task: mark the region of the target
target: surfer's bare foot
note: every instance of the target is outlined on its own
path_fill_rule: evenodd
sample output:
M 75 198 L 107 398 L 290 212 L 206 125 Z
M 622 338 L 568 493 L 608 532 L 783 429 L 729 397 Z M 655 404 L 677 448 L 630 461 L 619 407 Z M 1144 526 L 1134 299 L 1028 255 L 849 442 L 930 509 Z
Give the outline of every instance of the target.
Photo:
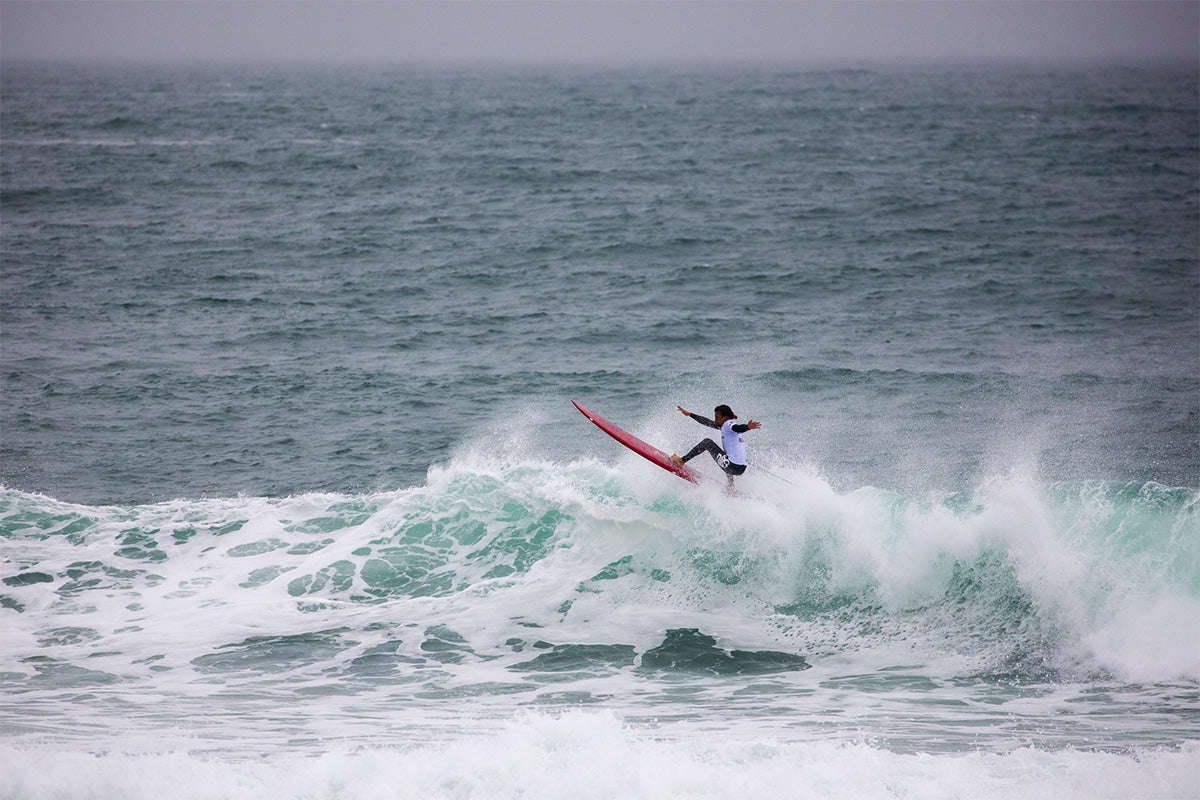
M 672 454 L 671 461 L 678 466 L 684 466 L 684 461 L 676 454 Z

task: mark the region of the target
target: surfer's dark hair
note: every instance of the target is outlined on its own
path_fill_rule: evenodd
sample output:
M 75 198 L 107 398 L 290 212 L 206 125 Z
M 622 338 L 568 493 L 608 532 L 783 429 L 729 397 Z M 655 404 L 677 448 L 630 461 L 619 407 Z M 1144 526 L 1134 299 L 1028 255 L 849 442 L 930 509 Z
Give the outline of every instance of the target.
M 714 411 L 714 416 L 718 415 L 728 419 L 736 419 L 738 418 L 733 412 L 729 405 L 718 405 Z

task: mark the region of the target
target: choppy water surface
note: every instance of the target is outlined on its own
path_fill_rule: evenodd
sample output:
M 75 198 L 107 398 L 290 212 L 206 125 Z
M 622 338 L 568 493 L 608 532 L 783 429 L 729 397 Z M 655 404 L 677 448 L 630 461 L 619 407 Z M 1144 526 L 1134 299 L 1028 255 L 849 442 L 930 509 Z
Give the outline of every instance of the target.
M 982 67 L 785 71 L 471 71 L 5 67 L 0 122 L 0 387 L 0 792 L 10 796 L 557 797 L 565 785 L 598 797 L 822 796 L 1183 797 L 1196 795 L 1200 709 L 1200 273 L 1196 237 L 1200 157 L 1195 69 Z M 682 452 L 707 432 L 673 410 L 726 404 L 765 427 L 747 435 L 752 463 L 736 497 L 684 483 L 625 452 L 573 409 L 575 398 L 665 450 Z

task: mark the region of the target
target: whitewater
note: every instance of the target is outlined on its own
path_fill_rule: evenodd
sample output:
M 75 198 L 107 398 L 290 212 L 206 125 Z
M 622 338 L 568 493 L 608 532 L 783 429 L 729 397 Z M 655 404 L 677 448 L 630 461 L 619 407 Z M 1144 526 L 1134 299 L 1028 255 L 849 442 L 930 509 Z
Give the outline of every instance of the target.
M 583 796 L 706 796 L 741 793 L 747 784 L 767 793 L 888 796 L 898 788 L 945 796 L 1018 794 L 1005 776 L 1046 773 L 1041 795 L 1141 796 L 1147 776 L 1162 782 L 1163 796 L 1186 796 L 1195 779 L 1197 492 L 1095 482 L 1041 488 L 1014 477 L 959 496 L 911 498 L 869 488 L 838 495 L 819 477 L 790 472 L 789 483 L 747 481 L 745 500 L 675 485 L 648 466 L 523 463 L 499 467 L 467 462 L 432 471 L 425 486 L 380 495 L 189 501 L 121 508 L 75 506 L 7 490 L 3 499 L 5 607 L 22 612 L 4 629 L 3 651 L 23 656 L 6 665 L 4 726 L 22 745 L 5 753 L 9 792 L 36 785 L 52 796 L 107 796 L 93 781 L 149 798 L 179 770 L 213 771 L 213 756 L 241 761 L 226 783 L 171 790 L 174 797 L 249 796 L 272 787 L 288 796 L 556 796 L 564 781 L 590 787 Z M 132 765 L 141 777 L 128 786 L 121 777 Z
M 599 70 L 6 65 L 0 76 L 0 388 L 0 798 L 1197 798 L 1200 788 L 1200 137 L 1195 66 L 871 65 L 853 69 Z M 709 432 L 676 412 L 677 403 L 706 415 L 720 402 L 764 426 L 745 435 L 751 464 L 734 493 L 687 483 L 625 450 L 578 414 L 574 399 L 666 452 L 685 452 Z

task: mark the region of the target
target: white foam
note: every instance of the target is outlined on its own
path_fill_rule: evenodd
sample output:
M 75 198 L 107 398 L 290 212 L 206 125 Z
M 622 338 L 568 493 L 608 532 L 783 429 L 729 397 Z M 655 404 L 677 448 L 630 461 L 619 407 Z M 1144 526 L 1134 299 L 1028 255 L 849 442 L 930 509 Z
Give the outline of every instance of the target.
M 508 667 L 538 656 L 533 643 L 631 645 L 639 655 L 660 644 L 669 628 L 698 628 L 727 650 L 779 650 L 807 656 L 814 668 L 787 686 L 790 708 L 805 721 L 776 720 L 763 702 L 756 718 L 786 727 L 837 725 L 831 714 L 858 715 L 862 730 L 892 742 L 925 734 L 886 726 L 898 714 L 917 714 L 949 739 L 997 749 L 1009 734 L 983 689 L 955 688 L 953 678 L 984 671 L 1024 645 L 1056 652 L 1084 667 L 1062 679 L 1086 682 L 1098 669 L 1132 681 L 1194 677 L 1197 602 L 1172 587 L 1150 581 L 1158 551 L 1118 561 L 1088 525 L 1064 526 L 1035 484 L 1000 480 L 971 496 L 910 498 L 869 487 L 840 495 L 811 471 L 786 471 L 787 484 L 745 482 L 756 494 L 738 498 L 686 484 L 647 464 L 631 483 L 627 472 L 590 462 L 556 465 L 527 461 L 501 467 L 482 458 L 431 470 L 427 485 L 371 496 L 308 495 L 290 498 L 181 501 L 137 508 L 50 508 L 47 516 L 79 513 L 96 521 L 75 543 L 60 535 L 7 540 L 0 555 L 36 560 L 36 569 L 59 576 L 74 562 L 91 560 L 146 573 L 60 599 L 49 582 L 4 589 L 28 605 L 24 613 L 5 611 L 0 670 L 28 675 L 46 669 L 47 658 L 118 677 L 96 693 L 133 704 L 157 696 L 183 720 L 206 720 L 207 704 L 224 685 L 230 709 L 220 736 L 287 739 L 293 728 L 275 728 L 270 704 L 302 686 L 291 707 L 314 720 L 295 736 L 373 742 L 374 717 L 356 721 L 366 705 L 382 718 L 431 707 L 422 693 L 468 698 L 443 702 L 457 731 L 463 714 L 500 718 L 562 688 L 622 714 L 691 713 L 688 696 L 647 698 L 663 690 L 631 667 L 541 687 Z M 452 529 L 461 519 L 513 541 L 549 513 L 554 534 L 518 572 L 485 579 L 493 557 L 471 557 L 482 545 L 438 545 L 434 561 L 455 573 L 453 590 L 418 597 L 397 591 L 380 604 L 351 598 L 365 589 L 359 568 L 354 588 L 292 597 L 288 583 L 344 560 L 361 566 L 379 546 L 399 546 L 393 535 L 419 524 Z M 78 719 L 118 735 L 130 727 L 163 725 L 152 711 L 136 708 L 128 724 L 106 717 L 103 703 L 83 706 L 35 693 L 56 688 L 53 674 L 25 686 L 46 710 L 50 741 L 82 741 Z M 335 643 L 289 663 L 212 673 L 204 667 L 250 637 L 282 637 L 335 630 Z M 394 674 L 395 684 L 359 685 L 355 700 L 338 700 L 337 688 L 352 660 L 384 642 L 417 667 Z M 974 621 L 945 597 L 957 563 L 970 565 L 983 554 L 1003 561 L 1005 571 L 981 569 Z M 790 612 L 814 562 L 826 562 L 837 606 Z M 703 687 L 712 724 L 729 731 L 744 708 L 733 689 L 716 679 Z M 432 664 L 422 646 L 434 625 L 463 637 L 472 654 L 457 664 Z M 844 676 L 891 675 L 896 665 L 915 665 L 914 677 L 941 684 L 934 706 L 927 690 L 888 689 L 884 682 L 842 682 Z M 116 555 L 125 531 L 153 531 L 167 560 L 153 562 Z M 1077 742 L 1068 726 L 1051 721 L 1031 743 Z M 292 568 L 269 581 L 245 585 L 255 570 Z M 48 631 L 83 629 L 80 640 L 47 641 Z M 353 517 L 354 523 L 325 534 L 321 520 Z M 1048 699 L 1027 710 L 1030 718 L 1055 714 Z M 1154 702 L 1132 699 L 1111 705 L 1122 712 Z M 196 534 L 177 542 L 172 532 L 189 528 Z
M 898 754 L 861 742 L 804 742 L 700 736 L 671 740 L 628 728 L 612 713 L 571 712 L 562 715 L 522 714 L 500 731 L 407 750 L 379 747 L 351 750 L 331 749 L 319 755 L 278 754 L 252 758 L 252 745 L 239 756 L 194 755 L 183 752 L 137 755 L 0 748 L 0 796 L 17 800 L 217 800 L 316 798 L 463 800 L 467 798 L 553 800 L 569 797 L 584 800 L 672 800 L 737 797 L 758 798 L 981 798 L 985 800 L 1102 800 L 1106 798 L 1152 797 L 1161 799 L 1194 797 L 1200 788 L 1196 767 L 1200 749 L 1194 742 L 1176 750 L 1117 753 L 1017 749 L 1007 753 Z
M 556 623 L 558 641 L 649 644 L 667 628 L 687 625 L 740 633 L 739 647 L 772 647 L 772 608 L 792 602 L 815 550 L 827 562 L 829 591 L 866 598 L 894 617 L 938 603 L 946 592 L 956 564 L 971 564 L 987 550 L 1003 552 L 1045 625 L 1050 625 L 1065 655 L 1133 679 L 1197 678 L 1200 660 L 1187 644 L 1196 628 L 1198 600 L 1156 582 L 1154 550 L 1149 555 L 1114 553 L 1096 531 L 1105 521 L 1054 519 L 1036 483 L 1016 476 L 990 481 L 973 497 L 974 509 L 953 511 L 938 497 L 908 498 L 868 487 L 840 495 L 810 470 L 781 470 L 783 480 L 743 480 L 746 496 L 732 499 L 720 491 L 688 486 L 637 459 L 618 470 L 591 463 L 556 465 L 527 461 L 500 466 L 479 452 L 449 466 L 431 469 L 427 485 L 371 497 L 309 495 L 291 498 L 180 501 L 130 509 L 73 507 L 42 498 L 57 513 L 95 518 L 83 541 L 70 544 L 64 537 L 5 542 L 3 551 L 17 563 L 35 563 L 39 571 L 60 574 L 73 562 L 91 561 L 159 576 L 103 591 L 83 591 L 75 602 L 61 600 L 50 582 L 23 587 L 18 594 L 27 607 L 2 636 L 8 652 L 31 653 L 44 628 L 90 627 L 106 638 L 103 649 L 144 656 L 168 655 L 162 666 L 181 667 L 217 646 L 265 633 L 281 635 L 312 630 L 313 617 L 296 613 L 297 599 L 288 593 L 289 581 L 343 560 L 359 563 L 355 550 L 412 522 L 412 514 L 437 521 L 464 512 L 490 529 L 504 526 L 509 503 L 524 507 L 532 520 L 549 510 L 562 513 L 553 548 L 525 572 L 508 578 L 483 580 L 486 563 L 450 553 L 457 584 L 470 586 L 460 597 L 389 599 L 386 616 L 424 624 L 447 624 L 485 650 L 505 640 L 504 625 L 517 618 Z M 154 531 L 169 559 L 156 563 L 114 557 L 124 531 Z M 366 510 L 366 519 L 331 535 L 299 533 L 289 528 L 330 514 L 333 507 L 348 503 Z M 328 605 L 329 627 L 381 614 L 326 591 L 312 598 Z M 596 584 L 599 594 L 575 590 L 606 565 L 633 554 L 635 576 Z M 702 556 L 726 561 L 734 584 L 693 562 Z M 290 569 L 261 586 L 243 586 L 254 569 Z M 57 656 L 84 658 L 93 650 L 86 642 L 58 649 Z M 183 543 L 171 540 L 170 531 L 191 526 L 201 531 Z M 323 543 L 308 555 L 285 554 L 294 544 Z M 917 630 L 895 627 L 895 636 L 919 645 Z M 215 536 L 208 530 L 238 522 L 238 530 Z M 671 575 L 669 581 L 646 580 L 655 568 Z M 565 599 L 574 601 L 573 614 L 557 613 Z
M 1200 601 L 1172 593 L 1142 600 L 1138 606 L 1124 609 L 1097 630 L 1084 637 L 1083 643 L 1097 662 L 1105 665 L 1121 679 L 1136 682 L 1162 682 L 1182 679 L 1194 681 L 1200 680 Z

